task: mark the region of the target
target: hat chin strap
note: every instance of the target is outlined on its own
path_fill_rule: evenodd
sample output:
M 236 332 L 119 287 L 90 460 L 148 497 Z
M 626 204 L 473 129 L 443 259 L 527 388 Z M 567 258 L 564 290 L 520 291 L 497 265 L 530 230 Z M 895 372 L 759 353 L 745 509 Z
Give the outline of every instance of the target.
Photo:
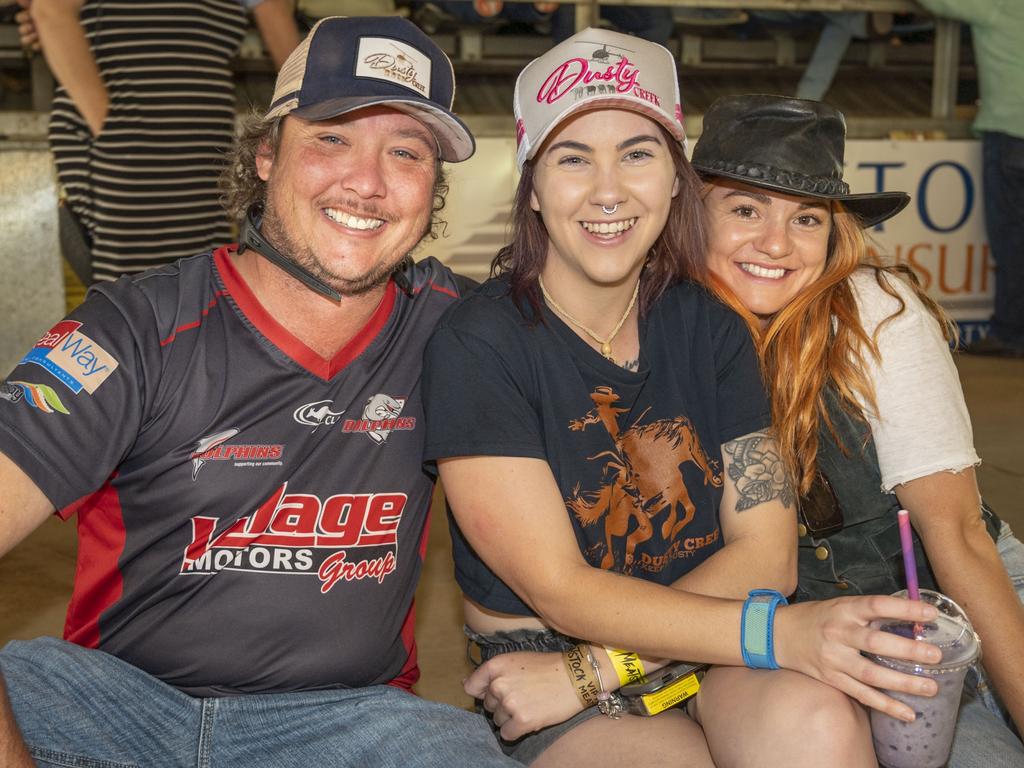
M 263 214 L 262 206 L 256 203 L 248 210 L 240 231 L 238 253 L 243 253 L 246 248 L 250 248 L 315 292 L 336 302 L 341 302 L 342 295 L 326 284 L 307 270 L 281 253 L 263 237 L 259 229 Z

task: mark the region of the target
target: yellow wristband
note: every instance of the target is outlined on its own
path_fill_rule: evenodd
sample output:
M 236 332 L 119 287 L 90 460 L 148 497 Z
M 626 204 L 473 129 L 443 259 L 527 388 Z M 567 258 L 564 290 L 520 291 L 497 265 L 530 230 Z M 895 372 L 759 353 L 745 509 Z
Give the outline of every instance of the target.
M 637 653 L 605 647 L 611 660 L 621 686 L 636 682 L 642 679 L 645 673 L 644 667 Z

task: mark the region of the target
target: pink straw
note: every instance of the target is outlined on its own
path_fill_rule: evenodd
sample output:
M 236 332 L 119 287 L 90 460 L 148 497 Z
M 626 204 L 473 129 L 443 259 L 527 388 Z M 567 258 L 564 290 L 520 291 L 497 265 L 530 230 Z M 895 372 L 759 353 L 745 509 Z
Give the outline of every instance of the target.
M 914 553 L 911 524 L 908 511 L 901 508 L 898 512 L 898 523 L 903 557 L 908 597 L 913 600 L 920 600 L 920 596 L 916 562 Z

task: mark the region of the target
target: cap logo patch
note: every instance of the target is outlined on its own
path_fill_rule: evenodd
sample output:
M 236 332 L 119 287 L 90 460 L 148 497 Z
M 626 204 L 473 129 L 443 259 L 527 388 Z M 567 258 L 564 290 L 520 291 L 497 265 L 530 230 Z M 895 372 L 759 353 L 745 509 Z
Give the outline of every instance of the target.
M 544 81 L 537 94 L 537 102 L 553 103 L 573 91 L 577 100 L 602 93 L 631 93 L 655 104 L 659 103 L 656 95 L 639 87 L 637 83 L 639 69 L 625 56 L 620 56 L 618 62 L 602 68 L 604 62 L 575 58 L 567 60 L 556 68 Z
M 418 95 L 430 98 L 431 66 L 431 59 L 419 50 L 405 43 L 393 39 L 372 37 L 364 37 L 360 39 L 355 75 L 361 77 L 366 77 L 391 82 L 410 89 Z

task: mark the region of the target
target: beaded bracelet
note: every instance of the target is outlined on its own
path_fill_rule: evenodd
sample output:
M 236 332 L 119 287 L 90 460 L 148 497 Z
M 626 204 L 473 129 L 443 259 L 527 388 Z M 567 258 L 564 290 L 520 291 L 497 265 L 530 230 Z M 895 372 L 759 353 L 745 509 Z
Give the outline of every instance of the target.
M 613 719 L 619 719 L 625 710 L 621 697 L 606 690 L 603 681 L 600 665 L 594 655 L 591 647 L 587 645 L 587 658 L 593 669 L 598 685 L 597 704 L 600 711 L 604 714 Z

